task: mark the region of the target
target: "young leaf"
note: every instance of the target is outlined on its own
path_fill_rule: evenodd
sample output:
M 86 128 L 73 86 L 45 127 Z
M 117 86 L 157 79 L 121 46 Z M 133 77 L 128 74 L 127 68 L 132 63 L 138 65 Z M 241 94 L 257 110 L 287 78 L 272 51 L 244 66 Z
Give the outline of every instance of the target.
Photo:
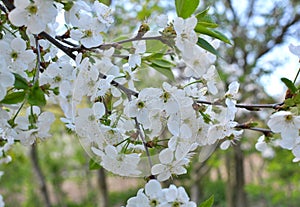
M 174 75 L 171 69 L 171 68 L 162 67 L 154 63 L 150 64 L 150 66 L 151 67 L 157 71 L 165 76 L 172 81 L 174 81 L 175 80 Z
M 168 48 L 166 44 L 164 44 L 160 41 L 156 40 L 148 40 L 150 41 L 146 41 L 146 48 L 147 48 L 146 52 L 149 53 L 164 53 L 166 52 Z
M 206 27 L 200 24 L 197 24 L 195 28 L 195 31 L 199 33 L 207 35 L 218 39 L 226 43 L 231 44 L 230 40 L 223 34 L 215 30 L 209 29 Z
M 28 98 L 28 103 L 31 105 L 42 106 L 46 105 L 46 101 L 44 92 L 42 90 L 39 86 L 38 82 L 31 88 Z
M 199 24 L 206 27 L 214 28 L 218 27 L 218 25 L 208 13 L 209 9 L 208 7 L 206 10 L 202 11 L 202 12 L 197 14 L 196 17 L 198 21 L 198 25 Z
M 207 15 L 210 8 L 208 6 L 206 9 L 197 14 L 196 13 L 196 17 L 199 21 L 199 18 L 201 18 Z
M 2 101 L 0 101 L 0 103 L 5 104 L 15 104 L 19 103 L 23 101 L 25 97 L 25 92 L 23 91 L 17 91 L 19 92 L 14 92 L 6 95 Z
M 16 73 L 14 73 L 15 79 L 14 87 L 17 89 L 22 89 L 27 90 L 29 88 L 27 80 L 20 75 Z
M 101 165 L 99 163 L 92 159 L 90 159 L 89 164 L 89 169 L 92 170 L 97 170 L 101 168 Z
M 214 202 L 214 197 L 213 194 L 210 198 L 200 204 L 199 207 L 212 207 Z
M 176 11 L 178 16 L 183 18 L 185 19 L 191 16 L 197 8 L 199 4 L 200 0 L 175 0 Z
M 281 78 L 281 81 L 290 89 L 292 93 L 296 93 L 297 89 L 293 82 L 290 80 L 286 78 Z
M 204 49 L 215 55 L 220 57 L 220 56 L 217 50 L 208 42 L 204 39 L 199 37 L 198 40 L 197 44 Z
M 170 68 L 175 66 L 174 64 L 166 60 L 162 59 L 155 59 L 151 60 L 152 63 L 158 66 L 165 68 Z

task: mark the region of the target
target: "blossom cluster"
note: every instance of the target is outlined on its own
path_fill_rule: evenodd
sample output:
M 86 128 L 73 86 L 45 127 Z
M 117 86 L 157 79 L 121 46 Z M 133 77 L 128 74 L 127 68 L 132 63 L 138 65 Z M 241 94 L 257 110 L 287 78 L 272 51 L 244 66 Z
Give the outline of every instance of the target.
M 162 188 L 159 182 L 155 180 L 150 180 L 145 186 L 145 188 L 138 191 L 136 196 L 131 198 L 127 201 L 127 203 L 126 207 L 149 207 L 153 206 L 160 207 L 170 207 L 174 206 L 191 207 L 196 207 L 196 203 L 190 200 L 184 188 L 182 187 L 178 187 L 178 188 L 174 185 L 170 185 L 169 188 Z
M 198 41 L 200 37 L 208 44 L 217 48 L 219 43 L 196 32 L 198 20 L 193 14 L 189 18 L 176 17 L 171 21 L 164 15 L 158 17 L 156 36 L 151 36 L 148 32 L 149 28 L 143 24 L 136 35 L 125 40 L 108 44 L 105 39 L 114 21 L 112 10 L 107 6 L 97 1 L 77 0 L 68 2 L 68 8 L 62 1 L 26 0 L 15 0 L 12 10 L 8 12 L 5 26 L 10 31 L 1 31 L 0 54 L 0 163 L 8 163 L 11 159 L 7 152 L 16 141 L 26 145 L 33 145 L 38 139 L 44 140 L 50 137 L 50 128 L 55 119 L 54 113 L 45 110 L 44 106 L 48 103 L 59 105 L 65 115 L 59 118 L 67 127 L 78 135 L 82 145 L 92 158 L 107 170 L 120 176 L 155 176 L 158 181 L 150 180 L 143 189 L 138 190 L 137 196 L 128 200 L 127 206 L 184 206 L 189 207 L 196 206 L 189 198 L 183 188 L 172 185 L 168 188 L 163 189 L 158 182 L 167 180 L 174 176 L 185 174 L 193 156 L 201 149 L 212 149 L 219 144 L 221 149 L 227 149 L 242 136 L 243 130 L 239 129 L 236 119 L 239 84 L 236 80 L 229 84 L 227 92 L 219 86 L 217 70 L 214 64 L 216 56 L 203 49 Z M 271 116 L 268 125 L 273 132 L 281 134 L 280 146 L 293 151 L 296 161 L 300 160 L 299 117 L 288 111 L 279 111 Z M 162 80 L 159 86 L 141 86 L 139 78 L 151 78 L 151 70 L 156 68 L 171 80 Z M 149 52 L 146 40 L 159 41 L 169 50 L 162 49 L 162 53 Z M 63 10 L 66 29 L 63 35 L 58 35 L 58 23 L 55 18 Z M 262 137 L 257 144 L 257 149 L 261 151 L 268 149 Z M 200 153 L 199 160 L 205 160 L 210 153 Z M 179 69 L 180 79 L 172 73 Z M 124 43 L 130 44 L 130 48 L 123 46 Z M 66 54 L 58 53 L 58 48 Z M 299 51 L 293 46 L 292 51 Z

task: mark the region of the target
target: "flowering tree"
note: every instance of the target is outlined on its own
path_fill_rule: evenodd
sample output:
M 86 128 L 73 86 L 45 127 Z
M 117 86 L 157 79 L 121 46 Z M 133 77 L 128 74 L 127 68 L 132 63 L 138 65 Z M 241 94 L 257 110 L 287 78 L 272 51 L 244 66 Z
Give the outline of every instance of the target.
M 216 29 L 217 25 L 208 13 L 208 9 L 196 13 L 199 1 L 175 0 L 177 16 L 172 20 L 166 15 L 161 15 L 156 18 L 155 30 L 151 30 L 147 22 L 142 22 L 134 36 L 124 38 L 120 37 L 110 38 L 110 28 L 114 23 L 112 10 L 98 1 L 79 0 L 75 1 L 59 0 L 52 1 L 2 0 L 1 8 L 0 111 L 0 163 L 10 163 L 9 151 L 17 141 L 24 145 L 36 145 L 39 140 L 44 140 L 50 138 L 49 129 L 55 118 L 54 114 L 48 111 L 46 104 L 59 104 L 65 116 L 60 118 L 67 128 L 77 134 L 83 147 L 92 158 L 92 164 L 98 164 L 107 170 L 120 176 L 143 177 L 148 181 L 143 189 L 127 201 L 127 206 L 197 206 L 189 197 L 184 188 L 171 185 L 167 188 L 162 188 L 160 182 L 185 173 L 192 157 L 198 155 L 200 163 L 208 158 L 218 145 L 225 151 L 239 139 L 245 129 L 262 132 L 255 147 L 264 153 L 273 145 L 278 145 L 294 154 L 296 163 L 300 160 L 300 146 L 299 89 L 295 85 L 295 80 L 282 79 L 288 88 L 286 98 L 282 103 L 270 104 L 238 104 L 238 95 L 239 83 L 233 80 L 224 94 L 214 63 L 219 54 L 217 48 L 220 41 L 230 44 L 230 40 Z M 234 119 L 239 107 L 250 111 L 265 108 L 273 108 L 274 112 L 266 122 L 270 129 L 257 128 L 254 122 L 240 123 Z M 157 74 L 153 76 L 154 71 L 162 76 L 159 87 L 142 85 L 140 78 L 157 79 Z M 59 14 L 64 14 L 65 29 L 62 31 L 57 29 L 59 23 L 55 20 Z M 300 46 L 290 45 L 290 51 L 300 58 Z M 212 206 L 213 202 L 212 197 L 200 206 Z M 282 136 L 277 139 L 272 136 L 275 132 Z M 4 205 L 1 196 L 0 207 Z

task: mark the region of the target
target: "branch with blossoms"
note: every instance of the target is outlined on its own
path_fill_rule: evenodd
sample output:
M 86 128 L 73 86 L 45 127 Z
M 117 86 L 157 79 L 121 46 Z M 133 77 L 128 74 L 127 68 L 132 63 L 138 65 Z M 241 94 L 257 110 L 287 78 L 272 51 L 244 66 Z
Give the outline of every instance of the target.
M 128 207 L 141 203 L 157 205 L 174 206 L 182 205 L 197 206 L 194 202 L 190 201 L 184 189 L 173 185 L 164 189 L 158 183 L 186 173 L 187 168 L 198 147 L 204 149 L 199 160 L 209 157 L 211 150 L 205 153 L 205 149 L 214 149 L 219 141 L 221 149 L 227 149 L 233 141 L 241 137 L 244 129 L 259 131 L 266 136 L 259 139 L 258 149 L 263 149 L 267 143 L 272 143 L 271 133 L 280 133 L 282 138 L 279 143 L 281 147 L 291 150 L 297 162 L 300 157 L 298 141 L 300 120 L 297 110 L 300 104 L 299 88 L 291 81 L 283 79 L 290 92 L 283 103 L 269 104 L 245 104 L 237 103 L 239 84 L 236 80 L 230 83 L 227 91 L 222 97 L 218 86 L 217 71 L 214 65 L 218 53 L 214 45 L 216 40 L 231 43 L 228 38 L 215 29 L 217 25 L 208 14 L 208 9 L 196 14 L 197 5 L 176 4 L 178 17 L 171 21 L 164 15 L 159 16 L 157 24 L 159 28 L 155 36 L 147 36 L 151 26 L 143 22 L 134 37 L 111 43 L 105 43 L 105 37 L 114 21 L 110 8 L 97 1 L 41 1 L 1 0 L 5 6 L 1 6 L 5 26 L 1 32 L 4 36 L 0 43 L 0 126 L 1 138 L 0 149 L 1 155 L 0 162 L 8 162 L 12 159 L 6 153 L 16 141 L 24 145 L 33 145 L 39 140 L 50 139 L 49 129 L 55 118 L 53 113 L 47 111 L 46 103 L 54 103 L 60 106 L 64 114 L 61 121 L 81 139 L 83 147 L 89 154 L 93 160 L 112 173 L 123 176 L 156 178 L 147 183 L 144 189 L 139 190 L 136 197 L 129 199 L 127 203 Z M 276 110 L 267 123 L 270 130 L 258 128 L 251 123 L 240 124 L 234 119 L 239 107 L 252 111 L 268 108 Z M 63 8 L 68 30 L 62 35 L 57 35 L 55 20 L 58 14 L 58 8 Z M 150 79 L 152 84 L 151 73 L 152 68 L 156 72 L 155 81 L 164 75 L 158 88 L 153 85 L 146 87 L 139 85 L 139 77 Z M 146 42 L 151 40 L 161 44 L 156 51 L 148 50 Z M 181 71 L 184 81 L 178 80 L 173 68 L 180 64 L 184 66 Z M 124 43 L 130 43 L 130 48 L 125 48 Z M 209 101 L 213 97 L 217 97 L 216 101 Z M 65 55 L 58 53 L 59 48 Z M 147 168 L 142 162 L 148 162 Z M 121 57 L 122 61 L 115 60 Z

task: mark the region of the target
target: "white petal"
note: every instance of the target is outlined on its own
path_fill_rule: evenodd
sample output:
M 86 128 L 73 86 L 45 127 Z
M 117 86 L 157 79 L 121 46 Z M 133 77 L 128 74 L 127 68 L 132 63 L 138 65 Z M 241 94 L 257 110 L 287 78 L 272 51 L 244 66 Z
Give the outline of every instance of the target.
M 159 153 L 159 159 L 162 164 L 168 164 L 172 162 L 174 157 L 174 153 L 171 149 L 167 148 L 163 150 Z
M 153 179 L 149 181 L 145 186 L 145 193 L 151 198 L 152 198 L 160 194 L 162 189 L 160 184 L 157 180 L 153 180 Z
M 101 118 L 105 113 L 105 107 L 103 103 L 101 102 L 98 102 L 94 103 L 92 108 L 93 108 L 94 115 L 95 115 L 97 119 Z
M 231 141 L 230 143 L 230 140 L 227 140 L 223 142 L 220 146 L 221 149 L 224 150 L 228 149 L 230 145 Z

